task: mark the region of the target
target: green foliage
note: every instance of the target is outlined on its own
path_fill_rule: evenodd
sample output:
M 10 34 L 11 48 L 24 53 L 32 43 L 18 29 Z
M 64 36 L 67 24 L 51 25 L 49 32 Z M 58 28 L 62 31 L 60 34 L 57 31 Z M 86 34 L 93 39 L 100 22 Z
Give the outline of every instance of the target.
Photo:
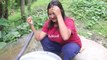
M 0 49 L 1 49 L 7 44 L 5 42 L 0 42 Z
M 104 35 L 105 36 L 107 36 L 106 22 L 105 21 L 107 21 L 107 3 L 102 1 L 96 0 L 71 0 L 73 1 L 69 0 L 61 0 L 62 5 L 64 6 L 65 12 L 67 12 L 72 16 L 76 18 L 76 20 L 84 21 L 83 22 L 85 26 L 86 24 L 85 28 L 89 29 L 93 29 L 93 31 L 97 32 Z M 2 38 L 0 38 L 1 39 L 0 42 L 6 42 L 6 43 L 11 41 L 15 41 L 20 37 L 25 34 L 29 33 L 31 31 L 28 24 L 25 21 L 24 23 L 22 19 L 21 21 L 21 15 L 19 9 L 14 9 L 18 7 L 15 6 L 18 5 L 18 1 L 17 3 L 16 0 L 10 0 L 10 1 L 15 4 L 10 4 L 10 9 L 8 10 L 12 10 L 8 13 L 10 13 L 9 16 L 10 14 L 8 21 L 6 20 L 0 20 L 0 25 L 1 25 L 5 26 L 3 31 L 2 32 Z M 46 11 L 47 5 L 48 4 L 50 0 L 38 0 L 35 2 L 34 0 L 31 6 L 31 11 L 27 10 L 27 8 L 25 8 L 26 12 L 26 19 L 28 16 L 32 16 L 33 17 L 34 25 L 36 29 L 40 29 L 43 25 L 45 20 L 48 18 L 47 13 L 47 9 Z M 90 37 L 91 34 L 88 31 L 88 33 L 83 31 L 79 31 L 79 33 L 86 36 L 86 37 Z M 103 21 L 102 23 L 98 23 L 102 21 Z M 102 25 L 103 23 L 104 22 L 104 25 Z M 12 11 L 13 8 L 13 13 Z
M 34 24 L 36 29 L 40 29 L 43 26 L 44 22 L 49 17 L 47 16 L 47 9 L 46 9 L 46 6 L 44 7 L 44 5 L 46 4 L 46 1 L 48 1 L 48 0 L 46 0 L 45 2 L 41 2 L 41 0 L 37 0 L 37 2 L 34 3 L 34 5 L 31 6 L 36 8 L 32 8 L 30 12 L 28 10 L 26 10 L 26 14 L 28 18 L 29 16 L 32 16 L 33 17 Z M 39 5 L 40 5 L 39 7 L 37 4 L 40 3 Z M 41 3 L 40 2 L 41 2 Z M 42 6 L 42 7 L 41 6 Z
M 35 29 L 40 29 L 43 25 L 45 21 L 48 17 L 47 15 L 47 11 L 45 9 L 41 8 L 37 8 L 36 10 L 32 12 L 33 14 L 32 15 L 35 27 L 37 28 Z
M 2 42 L 2 41 L 7 43 L 11 41 L 16 41 L 18 37 L 18 38 L 21 37 L 21 35 L 23 35 L 23 33 L 25 34 L 26 31 L 25 28 L 27 29 L 26 27 L 23 26 L 25 24 L 21 24 L 22 21 L 20 19 L 21 17 L 19 12 L 13 15 L 9 16 L 9 19 L 8 20 L 2 19 L 0 20 L 0 25 L 3 25 L 4 27 L 3 31 L 1 31 L 2 32 L 1 35 L 2 35 L 2 38 L 0 38 Z M 17 27 L 21 26 L 24 29 L 16 28 Z M 18 26 L 18 25 L 20 25 Z M 28 25 L 27 25 L 28 26 Z M 23 32 L 24 31 L 24 32 Z
M 86 32 L 83 30 L 79 30 L 79 32 L 78 33 L 83 36 L 87 38 L 89 38 L 92 34 L 90 32 Z
M 13 23 L 13 21 L 17 21 L 21 19 L 21 13 L 17 11 L 18 12 L 16 12 L 9 16 L 9 21 L 10 19 Z
M 69 10 L 71 11 L 68 11 L 72 13 L 70 14 L 75 17 L 77 20 L 81 20 L 85 22 L 85 24 L 87 24 L 86 28 L 87 27 L 90 28 L 91 27 L 95 24 L 96 24 L 98 20 L 105 20 L 106 22 L 107 18 L 106 15 L 107 17 L 107 3 L 103 2 L 104 1 L 92 0 L 72 0 L 69 7 L 70 9 Z M 89 23 L 86 22 L 89 21 Z
M 101 0 L 74 0 L 70 1 L 72 0 L 66 0 L 68 1 L 64 0 L 60 2 L 62 2 L 63 3 L 65 11 L 67 14 L 67 15 L 71 16 L 75 18 L 75 20 L 77 20 L 83 22 L 78 24 L 83 25 L 83 28 L 84 26 L 83 30 L 85 27 L 85 29 L 89 29 L 87 30 L 92 31 L 102 35 L 106 37 L 107 37 L 107 26 L 106 28 L 107 24 L 107 2 L 105 2 Z M 83 31 L 79 30 L 79 33 L 83 35 L 89 36 L 88 34 Z
M 92 30 L 103 36 L 107 38 L 107 21 L 99 21 L 101 22 L 97 22 L 99 23 L 97 24 L 91 27 L 94 29 Z
M 36 7 L 44 7 L 42 6 L 47 7 L 47 3 L 48 4 L 50 0 L 38 0 L 32 4 L 31 9 L 34 9 Z
M 27 23 L 23 23 L 18 26 L 14 27 L 10 26 L 12 25 L 4 27 L 4 30 L 2 32 L 2 38 L 0 38 L 4 40 L 2 41 L 8 43 L 8 42 L 15 41 L 24 34 L 26 34 L 30 32 L 31 30 L 28 29 L 28 25 L 29 26 Z M 9 29 L 9 27 L 10 27 L 10 28 Z M 7 30 L 7 28 L 8 28 L 8 29 Z
M 22 19 L 21 21 L 21 16 L 20 12 L 16 11 L 18 12 L 13 13 L 15 14 L 10 15 L 8 19 L 10 23 L 11 26 L 14 27 L 21 24 L 23 21 Z
M 32 29 L 30 29 L 28 24 L 25 22 L 24 23 L 22 19 L 21 21 L 21 17 L 20 10 L 19 12 L 16 8 L 16 10 L 12 9 L 14 10 L 9 12 L 10 14 L 10 15 L 7 21 L 4 20 L 0 20 L 0 24 L 4 26 L 5 26 L 1 34 L 2 36 L 2 38 L 0 38 L 1 40 L 0 41 L 3 42 L 7 43 L 10 42 L 15 41 L 22 36 L 22 35 L 27 34 L 32 31 L 30 30 Z M 26 8 L 26 16 L 30 16 L 30 14 L 33 18 L 34 24 L 36 29 L 39 29 L 43 26 L 44 22 L 47 18 L 47 12 L 45 8 L 43 7 L 40 8 L 36 6 L 29 12 Z M 46 2 L 39 5 L 43 6 L 42 5 L 42 4 L 46 4 Z M 16 6 L 14 4 L 16 3 L 14 3 L 13 6 Z M 14 1 L 11 3 L 15 2 L 15 0 Z M 10 9 L 12 6 L 11 4 L 11 6 Z M 10 10 L 12 10 L 11 8 Z M 40 1 L 39 2 L 40 4 Z
M 17 27 L 17 31 L 18 31 L 20 35 L 27 34 L 31 31 L 28 27 L 30 26 L 26 23 L 23 23 L 18 26 Z
M 16 37 L 17 38 L 21 36 L 18 31 L 11 31 L 3 37 L 3 41 L 5 42 L 16 41 Z
M 6 19 L 2 18 L 0 20 L 0 25 L 5 26 L 9 25 L 8 24 L 8 21 Z

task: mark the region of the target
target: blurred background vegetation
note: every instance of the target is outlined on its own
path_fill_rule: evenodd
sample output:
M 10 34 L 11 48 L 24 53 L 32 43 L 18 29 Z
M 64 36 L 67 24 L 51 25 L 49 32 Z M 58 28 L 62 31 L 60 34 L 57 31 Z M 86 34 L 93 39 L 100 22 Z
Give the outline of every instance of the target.
M 31 31 L 28 24 L 26 23 L 26 19 L 28 16 L 32 16 L 33 18 L 34 24 L 36 29 L 40 29 L 42 26 L 45 20 L 48 18 L 47 13 L 47 6 L 50 0 L 0 0 L 0 48 L 1 48 L 7 44 L 7 43 L 17 41 L 17 39 L 18 39 L 25 34 L 27 34 Z M 76 23 L 77 29 L 79 34 L 86 37 L 87 38 L 91 38 L 97 40 L 95 41 L 99 40 L 96 38 L 102 39 L 100 38 L 105 38 L 101 40 L 106 40 L 107 38 L 107 0 L 59 0 L 62 4 L 65 10 L 66 15 L 73 18 L 75 21 L 75 25 Z M 106 42 L 107 44 L 107 41 Z

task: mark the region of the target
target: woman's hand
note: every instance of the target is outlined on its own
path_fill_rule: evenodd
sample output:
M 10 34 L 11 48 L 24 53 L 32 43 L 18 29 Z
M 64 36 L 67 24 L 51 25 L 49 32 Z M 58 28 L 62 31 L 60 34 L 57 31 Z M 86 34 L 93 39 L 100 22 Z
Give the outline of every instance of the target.
M 26 20 L 29 25 L 33 25 L 32 17 L 31 16 L 26 19 L 28 20 Z
M 57 17 L 60 16 L 61 16 L 61 11 L 59 7 L 57 6 L 53 6 L 52 9 L 54 13 Z

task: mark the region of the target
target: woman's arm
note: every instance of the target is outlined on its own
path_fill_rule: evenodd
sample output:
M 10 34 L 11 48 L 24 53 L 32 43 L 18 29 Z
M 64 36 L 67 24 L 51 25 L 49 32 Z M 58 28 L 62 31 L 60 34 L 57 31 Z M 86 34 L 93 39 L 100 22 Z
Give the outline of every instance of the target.
M 46 33 L 42 31 L 39 30 L 35 32 L 35 39 L 38 40 L 42 40 L 46 35 Z
M 34 33 L 36 41 L 37 40 L 42 40 L 46 35 L 46 33 L 42 31 L 37 31 L 34 26 L 33 24 L 32 17 L 28 17 L 27 19 L 27 23 L 30 25 L 31 29 Z
M 68 40 L 70 38 L 71 34 L 71 30 L 67 28 L 65 24 L 60 11 L 62 11 L 58 8 L 60 7 L 54 6 L 53 9 L 54 12 L 57 17 L 58 23 L 59 28 L 60 32 L 61 35 L 64 40 Z
M 71 30 L 67 28 L 62 17 L 62 16 L 59 15 L 57 18 L 58 20 L 59 29 L 62 37 L 64 40 L 68 40 L 70 38 L 71 34 Z

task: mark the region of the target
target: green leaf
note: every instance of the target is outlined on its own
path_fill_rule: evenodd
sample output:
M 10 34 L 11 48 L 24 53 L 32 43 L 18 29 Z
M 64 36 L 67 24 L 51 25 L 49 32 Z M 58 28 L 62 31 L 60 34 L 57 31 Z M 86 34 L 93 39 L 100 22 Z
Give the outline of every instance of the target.
M 5 19 L 1 18 L 0 21 L 0 25 L 7 26 L 8 26 L 8 21 Z

